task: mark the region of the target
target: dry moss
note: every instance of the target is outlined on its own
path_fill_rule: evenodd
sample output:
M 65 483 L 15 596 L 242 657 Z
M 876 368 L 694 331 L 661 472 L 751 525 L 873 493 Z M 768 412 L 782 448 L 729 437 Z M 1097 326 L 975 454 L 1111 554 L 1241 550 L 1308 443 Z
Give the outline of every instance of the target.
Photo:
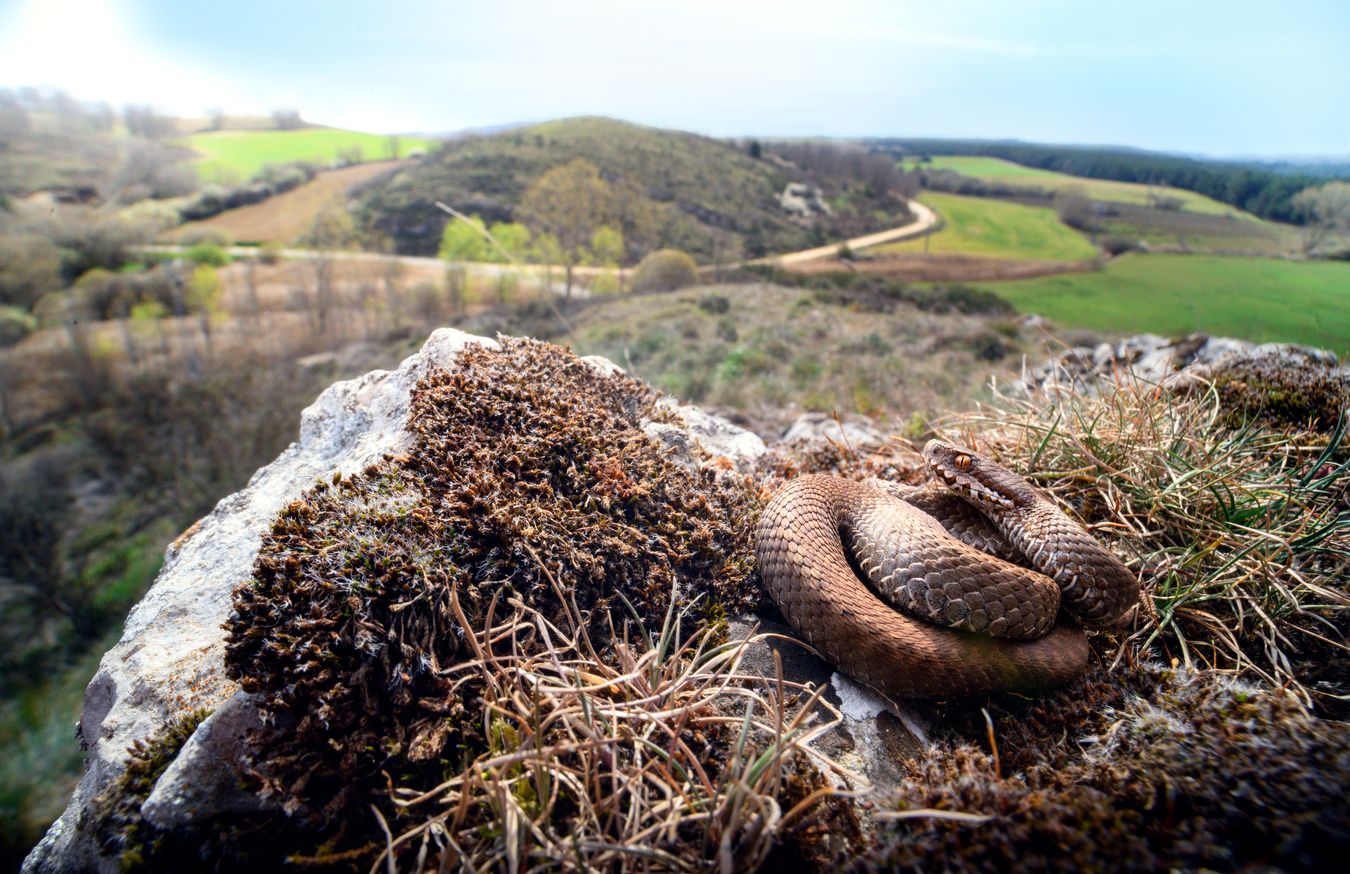
M 750 581 L 751 535 L 759 501 L 748 479 L 680 466 L 641 425 L 662 415 L 650 388 L 622 375 L 604 375 L 556 346 L 504 338 L 501 351 L 471 345 L 461 353 L 456 369 L 429 374 L 414 391 L 409 423 L 415 441 L 407 454 L 372 466 L 358 476 L 320 484 L 284 510 L 262 544 L 252 581 L 238 589 L 228 629 L 226 665 L 230 676 L 261 697 L 263 712 L 279 726 L 255 740 L 259 754 L 249 765 L 266 789 L 326 836 L 316 858 L 333 861 L 379 836 L 368 802 L 388 798 L 392 787 L 414 792 L 434 786 L 511 739 L 484 708 L 494 682 L 485 672 L 455 670 L 482 652 L 476 635 L 515 610 L 578 619 L 604 659 L 616 657 L 611 645 L 660 630 L 675 590 L 692 627 L 756 605 L 761 595 Z M 522 656 L 552 648 L 542 634 L 511 640 Z M 336 822 L 343 822 L 348 834 L 331 837 Z
M 1135 871 L 1264 868 L 1319 870 L 1350 848 L 1350 805 L 1343 792 L 1350 783 L 1350 736 L 1341 725 L 1313 719 L 1294 698 L 1278 690 L 1244 688 L 1212 672 L 1197 673 L 1142 667 L 1111 675 L 1100 671 L 1076 687 L 1030 702 L 1007 698 L 991 708 L 998 756 L 984 743 L 946 743 L 908 766 L 908 778 L 883 807 L 889 811 L 934 811 L 891 822 L 873 848 L 855 863 L 854 870 Z M 981 713 L 964 713 L 966 737 L 986 734 Z M 988 818 L 981 823 L 941 817 L 954 812 Z

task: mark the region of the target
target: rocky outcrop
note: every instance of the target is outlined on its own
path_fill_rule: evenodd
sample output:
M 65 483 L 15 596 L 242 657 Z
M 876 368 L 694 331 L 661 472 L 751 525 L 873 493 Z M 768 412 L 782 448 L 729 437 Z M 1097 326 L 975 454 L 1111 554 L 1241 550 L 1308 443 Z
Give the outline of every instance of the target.
M 1197 334 L 1171 339 L 1152 334 L 1143 334 L 1108 343 L 1070 348 L 1041 365 L 1027 371 L 1010 387 L 1015 391 L 1025 393 L 1039 389 L 1058 388 L 1091 394 L 1097 393 L 1105 381 L 1129 375 L 1156 384 L 1172 386 L 1215 376 L 1231 370 L 1264 369 L 1312 366 L 1342 380 L 1350 380 L 1350 369 L 1340 365 L 1335 354 L 1319 348 L 1289 344 L 1256 344 L 1241 340 Z
M 395 371 L 377 371 L 329 387 L 302 415 L 299 439 L 269 465 L 256 473 L 244 489 L 226 498 L 170 547 L 162 572 L 142 601 L 130 612 L 122 639 L 105 655 L 87 691 L 79 729 L 88 748 L 87 769 L 66 811 L 25 861 L 25 872 L 117 870 L 117 859 L 101 852 L 94 826 L 93 804 L 126 768 L 129 748 L 189 711 L 211 710 L 155 784 L 139 811 L 146 821 L 163 830 L 208 821 L 214 816 L 259 810 L 263 800 L 240 791 L 237 765 L 261 716 L 253 698 L 225 676 L 224 651 L 233 590 L 249 578 L 263 538 L 280 512 L 320 481 L 335 481 L 406 450 L 411 438 L 407 426 L 412 393 L 419 380 L 433 370 L 456 367 L 456 355 L 470 343 L 498 347 L 497 341 L 442 329 Z M 847 719 L 828 744 L 831 755 L 855 758 L 860 772 L 883 784 L 895 775 L 889 761 L 917 744 L 890 705 L 839 676 L 803 648 L 781 646 L 790 678 L 831 685 L 829 695 Z M 749 471 L 766 449 L 760 438 L 703 411 L 666 401 L 660 407 L 670 414 L 644 428 L 680 463 Z M 605 359 L 585 359 L 603 374 L 619 369 Z M 758 664 L 772 677 L 773 656 L 762 650 Z M 732 626 L 743 635 L 753 627 L 754 619 Z

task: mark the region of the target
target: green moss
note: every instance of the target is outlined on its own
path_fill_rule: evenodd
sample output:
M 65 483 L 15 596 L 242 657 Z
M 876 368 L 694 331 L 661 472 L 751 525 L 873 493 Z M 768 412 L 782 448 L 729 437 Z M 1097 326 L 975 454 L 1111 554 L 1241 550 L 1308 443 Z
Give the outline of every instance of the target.
M 177 756 L 182 747 L 211 711 L 200 709 L 180 716 L 164 726 L 160 732 L 148 739 L 135 741 L 130 749 L 125 770 L 94 803 L 95 830 L 105 853 L 118 857 L 121 870 L 128 871 L 154 867 L 153 862 L 162 848 L 160 831 L 143 820 L 140 809 L 161 776 Z

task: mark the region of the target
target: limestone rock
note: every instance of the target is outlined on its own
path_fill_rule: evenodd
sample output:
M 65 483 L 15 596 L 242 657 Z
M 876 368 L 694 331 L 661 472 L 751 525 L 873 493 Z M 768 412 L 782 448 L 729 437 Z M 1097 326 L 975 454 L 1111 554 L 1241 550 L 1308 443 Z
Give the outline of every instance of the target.
M 1134 377 L 1151 383 L 1171 385 L 1214 376 L 1231 367 L 1260 363 L 1267 366 L 1296 365 L 1314 365 L 1327 368 L 1350 380 L 1350 369 L 1340 365 L 1335 354 L 1322 349 L 1291 344 L 1256 344 L 1243 340 L 1195 334 L 1173 340 L 1150 333 L 1092 347 L 1076 347 L 1066 350 L 1039 367 L 1027 371 L 1009 387 L 1015 393 L 1027 394 L 1040 390 L 1068 389 L 1087 394 L 1097 394 L 1105 382 L 1122 377 Z

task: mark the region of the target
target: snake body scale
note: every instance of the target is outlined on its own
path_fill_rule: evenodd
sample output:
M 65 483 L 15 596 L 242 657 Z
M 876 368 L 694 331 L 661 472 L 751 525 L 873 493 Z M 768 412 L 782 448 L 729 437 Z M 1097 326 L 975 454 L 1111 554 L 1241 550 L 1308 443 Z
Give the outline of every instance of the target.
M 1060 607 L 1083 628 L 1105 628 L 1116 624 L 1138 600 L 1138 581 L 1120 561 L 1022 478 L 980 455 L 934 439 L 923 450 L 929 469 L 951 491 L 906 489 L 815 475 L 798 477 L 781 488 L 766 507 L 757 530 L 756 547 L 761 577 L 790 625 L 837 667 L 886 693 L 907 697 L 962 697 L 1004 690 L 1039 690 L 1065 684 L 1085 670 L 1090 649 L 1080 628 L 1058 616 Z

